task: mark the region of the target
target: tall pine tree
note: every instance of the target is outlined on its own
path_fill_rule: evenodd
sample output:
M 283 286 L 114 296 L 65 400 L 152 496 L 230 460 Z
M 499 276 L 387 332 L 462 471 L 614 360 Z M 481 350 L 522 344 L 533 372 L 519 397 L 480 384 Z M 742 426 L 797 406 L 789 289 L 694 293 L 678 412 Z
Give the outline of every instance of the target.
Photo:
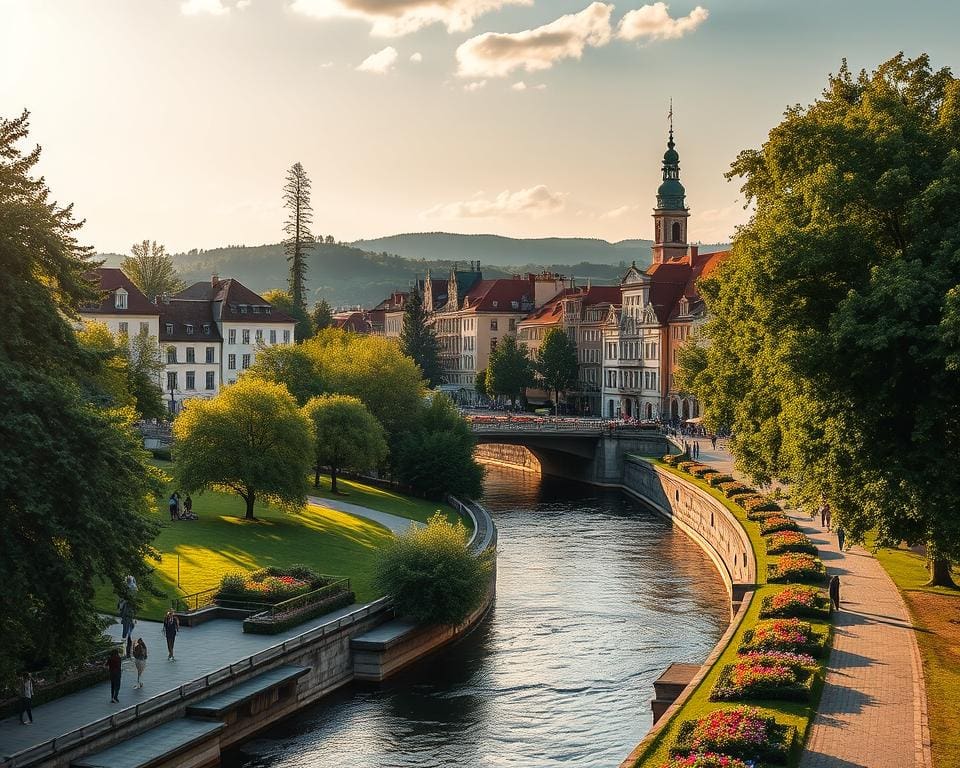
M 312 208 L 310 204 L 311 182 L 301 164 L 297 162 L 289 169 L 283 191 L 284 204 L 289 215 L 284 227 L 285 238 L 283 244 L 287 260 L 290 265 L 289 286 L 290 294 L 294 307 L 299 309 L 301 314 L 306 315 L 305 285 L 307 269 L 307 257 L 315 242 L 315 238 L 310 229 L 312 222 Z M 298 340 L 303 340 L 306 329 L 299 322 L 296 328 Z
M 400 339 L 401 349 L 404 354 L 414 360 L 420 368 L 423 376 L 433 388 L 438 386 L 443 380 L 438 358 L 438 344 L 434 329 L 427 324 L 427 316 L 419 290 L 414 288 L 405 307 Z

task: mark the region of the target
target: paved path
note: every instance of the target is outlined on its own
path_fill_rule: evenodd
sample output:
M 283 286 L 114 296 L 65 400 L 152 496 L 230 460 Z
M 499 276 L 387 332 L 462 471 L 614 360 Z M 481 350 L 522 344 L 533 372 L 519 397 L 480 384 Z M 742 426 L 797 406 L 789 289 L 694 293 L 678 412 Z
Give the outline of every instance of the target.
M 176 662 L 168 662 L 162 623 L 140 620 L 135 628 L 134 638 L 142 637 L 148 647 L 149 656 L 142 689 L 132 689 L 137 674 L 131 660 L 124 661 L 119 705 L 109 703 L 109 681 L 33 708 L 34 725 L 21 726 L 16 716 L 0 721 L 0 758 L 61 735 L 196 679 L 232 663 L 241 661 L 254 654 L 359 608 L 354 604 L 276 635 L 244 634 L 237 620 L 213 620 L 194 628 L 182 628 L 176 643 Z M 395 532 L 406 530 L 414 521 L 345 502 L 316 498 L 310 502 L 376 521 Z M 107 632 L 119 642 L 121 626 L 114 624 Z
M 834 640 L 819 710 L 812 725 L 799 768 L 928 768 L 932 765 L 922 666 L 912 623 L 899 591 L 875 558 L 860 546 L 839 553 L 835 534 L 823 530 L 805 514 L 790 513 L 817 546 L 830 575 L 841 576 L 841 610 L 835 613 Z M 733 459 L 726 450 L 711 450 L 709 441 L 701 440 L 701 460 L 733 473 Z

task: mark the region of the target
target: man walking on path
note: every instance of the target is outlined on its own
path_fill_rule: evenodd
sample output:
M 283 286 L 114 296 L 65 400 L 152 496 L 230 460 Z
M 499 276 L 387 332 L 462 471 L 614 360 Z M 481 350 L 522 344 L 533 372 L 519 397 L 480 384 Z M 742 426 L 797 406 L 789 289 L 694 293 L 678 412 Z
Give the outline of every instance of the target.
M 118 650 L 115 647 L 110 653 L 106 665 L 109 671 L 111 687 L 111 703 L 119 703 L 118 698 L 120 689 L 121 681 L 122 661 Z
M 24 725 L 33 723 L 32 711 L 33 683 L 32 674 L 26 671 L 22 676 L 20 686 L 20 723 Z M 29 718 L 28 722 L 24 720 L 24 714 Z
M 845 533 L 844 529 L 840 525 L 836 530 L 837 537 L 838 541 L 838 547 L 841 553 L 845 550 Z
M 166 614 L 163 623 L 163 629 L 166 639 L 168 650 L 168 661 L 175 661 L 174 652 L 174 647 L 176 638 L 179 628 L 179 622 L 173 610 L 169 609 Z
M 838 575 L 834 575 L 829 582 L 829 594 L 834 610 L 839 610 L 840 606 L 840 580 Z
M 141 637 L 137 641 L 133 649 L 133 654 L 134 662 L 137 673 L 137 682 L 133 688 L 143 688 L 142 677 L 146 664 L 148 655 L 146 645 Z

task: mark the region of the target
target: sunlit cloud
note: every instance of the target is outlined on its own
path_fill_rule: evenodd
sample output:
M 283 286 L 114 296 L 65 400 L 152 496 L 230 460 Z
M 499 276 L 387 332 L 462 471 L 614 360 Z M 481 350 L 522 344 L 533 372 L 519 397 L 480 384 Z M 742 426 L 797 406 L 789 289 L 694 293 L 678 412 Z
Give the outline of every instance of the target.
M 657 2 L 626 13 L 618 26 L 617 37 L 630 41 L 639 39 L 650 40 L 659 40 L 676 39 L 694 30 L 709 17 L 708 10 L 698 5 L 686 16 L 671 19 L 668 10 L 669 6 L 663 2 Z
M 410 57 L 410 62 L 417 63 L 422 63 L 423 59 L 422 53 L 418 52 L 414 52 Z
M 483 88 L 487 85 L 487 81 L 484 80 L 467 83 L 464 87 L 464 90 L 468 92 L 475 92 Z
M 421 218 L 449 220 L 525 216 L 540 217 L 560 212 L 564 209 L 566 194 L 551 192 L 545 184 L 515 191 L 505 190 L 493 198 L 485 198 L 481 192 L 468 200 L 436 205 L 421 213 Z
M 512 90 L 520 92 L 527 90 L 528 87 L 524 81 L 518 81 L 511 86 Z
M 398 58 L 398 51 L 390 45 L 367 57 L 361 64 L 356 67 L 357 71 L 365 72 L 375 74 L 385 74 L 391 70 L 395 65 Z
M 485 33 L 469 39 L 459 46 L 456 52 L 459 77 L 506 77 L 516 70 L 535 72 L 549 69 L 558 61 L 569 58 L 580 59 L 587 46 L 599 47 L 608 44 L 612 34 L 610 18 L 614 5 L 596 1 L 578 13 L 565 15 L 543 26 L 514 33 Z
M 229 12 L 230 8 L 224 5 L 222 0 L 184 0 L 180 6 L 181 13 L 185 15 L 198 15 L 202 14 L 217 15 L 223 15 Z
M 435 24 L 442 24 L 451 32 L 462 32 L 471 29 L 476 18 L 486 13 L 498 10 L 508 5 L 532 5 L 533 0 L 294 0 L 290 8 L 295 12 L 318 19 L 341 18 L 353 18 L 367 21 L 371 26 L 371 34 L 383 37 L 395 37 L 405 35 Z
M 639 205 L 623 205 L 600 214 L 600 219 L 619 219 L 629 214 L 639 212 L 642 206 Z
M 511 90 L 518 92 L 523 92 L 531 90 L 541 91 L 546 89 L 548 85 L 541 83 L 539 84 L 529 85 L 524 81 L 521 80 L 515 83 L 510 86 Z

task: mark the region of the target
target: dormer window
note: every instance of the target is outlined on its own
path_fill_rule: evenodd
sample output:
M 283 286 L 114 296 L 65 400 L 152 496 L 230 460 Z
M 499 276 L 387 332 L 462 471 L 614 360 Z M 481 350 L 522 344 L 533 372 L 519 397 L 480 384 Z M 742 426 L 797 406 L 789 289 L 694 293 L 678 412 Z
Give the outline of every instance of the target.
M 128 307 L 128 292 L 122 287 L 115 290 L 115 308 L 119 310 L 126 310 Z
M 679 304 L 679 310 L 681 315 L 687 315 L 689 312 L 689 302 L 685 297 L 681 297 Z
M 252 305 L 252 310 L 254 314 L 259 314 L 260 312 L 260 306 L 258 305 Z
M 497 300 L 493 300 L 492 303 L 492 307 L 494 308 L 498 308 L 498 306 L 499 302 Z
M 210 335 L 211 331 L 211 325 L 208 323 L 204 323 L 203 326 L 203 331 L 204 335 Z
M 186 327 L 186 334 L 189 335 L 193 335 L 194 331 L 194 328 L 192 324 L 186 324 L 185 329 Z
M 247 314 L 248 308 L 248 306 L 244 304 L 240 304 L 242 305 L 239 305 L 239 310 L 241 314 Z
M 268 305 L 263 307 L 263 312 L 266 314 L 271 314 L 272 308 L 272 307 Z
M 174 332 L 174 324 L 172 323 L 166 323 L 165 326 L 165 331 L 167 335 L 172 335 Z

